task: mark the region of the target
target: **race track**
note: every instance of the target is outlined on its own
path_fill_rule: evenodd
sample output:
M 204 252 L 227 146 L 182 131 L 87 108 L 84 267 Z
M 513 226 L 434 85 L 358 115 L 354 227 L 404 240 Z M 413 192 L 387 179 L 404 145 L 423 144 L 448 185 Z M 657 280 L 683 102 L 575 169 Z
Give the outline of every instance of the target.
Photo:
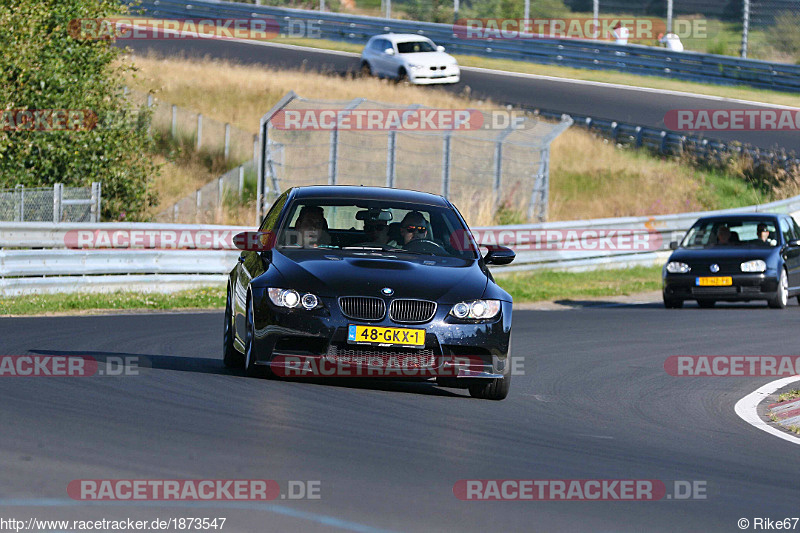
M 464 391 L 437 388 L 428 384 L 299 382 L 252 379 L 225 369 L 220 360 L 222 312 L 69 317 L 5 318 L 0 322 L 0 354 L 90 355 L 102 362 L 117 356 L 135 356 L 152 364 L 137 376 L 0 378 L 3 406 L 0 412 L 0 517 L 78 519 L 124 517 L 227 516 L 225 531 L 239 532 L 344 530 L 372 533 L 380 531 L 737 531 L 738 518 L 768 517 L 774 519 L 798 516 L 800 448 L 749 426 L 734 414 L 735 401 L 773 378 L 685 378 L 668 376 L 662 366 L 669 355 L 795 355 L 800 310 L 794 302 L 785 312 L 754 305 L 670 311 L 654 305 L 515 312 L 512 354 L 522 358 L 525 375 L 515 375 L 509 399 L 499 402 L 470 399 Z M 230 479 L 319 480 L 322 487 L 319 500 L 185 504 L 105 503 L 86 504 L 68 499 L 65 488 L 72 479 Z M 613 502 L 483 502 L 458 500 L 452 490 L 459 479 L 662 479 L 670 492 L 674 479 L 706 482 L 708 499 Z
M 429 86 L 428 90 L 449 90 L 460 94 L 469 86 L 472 99 L 489 98 L 498 103 L 523 104 L 568 113 L 575 113 L 664 129 L 664 116 L 667 111 L 675 109 L 758 109 L 764 107 L 727 100 L 648 89 L 630 88 L 570 80 L 561 80 L 465 68 L 462 72 L 462 82 L 443 89 Z M 145 53 L 148 49 L 165 56 L 202 57 L 221 59 L 285 69 L 307 69 L 344 75 L 359 69 L 358 55 L 298 47 L 276 46 L 269 43 L 252 43 L 218 40 L 200 40 L 184 39 L 179 41 L 169 40 L 136 41 L 132 40 L 123 43 L 137 53 Z M 734 132 L 714 132 L 710 137 L 728 141 L 739 141 L 763 148 L 779 147 L 800 152 L 800 138 L 792 131 L 738 131 Z M 269 110 L 265 105 L 264 114 Z

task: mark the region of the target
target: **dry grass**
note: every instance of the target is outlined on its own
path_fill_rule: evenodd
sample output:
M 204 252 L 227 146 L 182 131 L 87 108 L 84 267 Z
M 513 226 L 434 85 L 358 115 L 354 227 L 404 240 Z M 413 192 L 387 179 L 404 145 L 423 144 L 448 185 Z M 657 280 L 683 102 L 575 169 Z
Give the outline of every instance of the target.
M 416 103 L 440 108 L 488 107 L 492 103 L 471 101 L 464 95 L 455 95 L 437 88 L 406 86 L 372 78 L 345 80 L 338 76 L 302 71 L 279 71 L 213 60 L 163 59 L 151 56 L 137 56 L 133 59 L 140 72 L 128 82 L 132 88 L 142 91 L 154 91 L 159 99 L 198 111 L 221 122 L 229 122 L 246 131 L 257 132 L 260 117 L 290 90 L 308 99 L 345 100 L 361 97 L 377 101 L 407 105 Z M 571 129 L 553 143 L 551 158 L 551 185 L 549 220 L 561 220 L 680 212 L 701 208 L 715 208 L 714 199 L 700 199 L 706 175 L 677 161 L 660 159 L 643 153 L 617 149 L 612 145 L 581 130 Z M 494 202 L 483 190 L 452 190 L 453 198 L 471 225 L 491 224 Z M 208 176 L 195 167 L 164 173 L 157 186 L 162 195 L 161 209 L 182 190 L 187 195 Z M 215 221 L 253 223 L 250 206 L 243 206 L 241 212 L 215 216 Z M 528 197 L 529 191 L 516 191 L 514 195 Z

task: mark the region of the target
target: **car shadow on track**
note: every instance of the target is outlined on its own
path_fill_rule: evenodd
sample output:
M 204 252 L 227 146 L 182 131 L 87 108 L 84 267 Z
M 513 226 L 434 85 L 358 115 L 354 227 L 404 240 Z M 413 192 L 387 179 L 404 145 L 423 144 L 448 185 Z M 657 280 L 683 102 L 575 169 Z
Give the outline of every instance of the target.
M 76 357 L 90 357 L 102 364 L 114 369 L 114 374 L 109 373 L 105 375 L 125 375 L 125 368 L 135 368 L 136 373 L 144 373 L 150 369 L 213 374 L 224 376 L 238 376 L 251 382 L 257 379 L 245 377 L 243 369 L 230 369 L 225 367 L 220 359 L 208 358 L 159 355 L 123 352 L 92 351 L 40 350 L 30 349 L 29 353 L 38 355 Z M 444 388 L 430 382 L 393 380 L 386 378 L 318 378 L 274 378 L 276 380 L 300 384 L 330 386 L 357 389 L 407 393 L 445 397 L 463 398 L 467 393 L 466 389 L 460 394 Z

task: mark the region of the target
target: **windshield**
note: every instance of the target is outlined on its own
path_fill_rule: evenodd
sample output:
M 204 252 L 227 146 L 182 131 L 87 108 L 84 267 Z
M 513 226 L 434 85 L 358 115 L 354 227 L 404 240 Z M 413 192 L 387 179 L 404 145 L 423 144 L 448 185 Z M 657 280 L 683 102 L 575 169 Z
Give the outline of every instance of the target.
M 745 220 L 732 218 L 698 221 L 689 231 L 681 244 L 682 248 L 699 249 L 719 247 L 772 247 L 777 246 L 778 240 L 775 221 L 771 219 L 751 219 Z
M 292 204 L 277 237 L 277 247 L 285 249 L 313 248 L 331 250 L 368 251 L 372 253 L 405 253 L 474 259 L 477 255 L 467 229 L 451 208 L 373 200 L 321 199 L 303 199 Z
M 397 43 L 398 52 L 401 54 L 427 52 L 433 52 L 437 51 L 436 47 L 431 42 L 423 40 L 418 41 L 410 41 Z

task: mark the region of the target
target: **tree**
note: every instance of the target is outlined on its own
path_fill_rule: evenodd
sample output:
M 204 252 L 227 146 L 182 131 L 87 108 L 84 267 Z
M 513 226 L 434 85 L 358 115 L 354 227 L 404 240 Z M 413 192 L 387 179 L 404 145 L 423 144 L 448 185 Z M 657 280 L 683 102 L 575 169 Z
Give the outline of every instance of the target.
M 0 3 L 0 100 L 6 108 L 4 131 L 0 131 L 0 187 L 27 186 L 48 186 L 58 182 L 71 186 L 87 186 L 94 181 L 102 182 L 103 203 L 102 215 L 105 220 L 142 219 L 146 208 L 156 202 L 150 184 L 157 171 L 150 158 L 142 155 L 152 151 L 152 140 L 148 133 L 149 113 L 136 109 L 123 93 L 124 74 L 133 69 L 110 39 L 87 39 L 72 32 L 78 19 L 98 19 L 123 15 L 127 9 L 114 0 L 21 0 Z M 99 125 L 87 131 L 29 131 L 19 124 L 19 115 L 7 110 L 87 110 L 99 120 Z

